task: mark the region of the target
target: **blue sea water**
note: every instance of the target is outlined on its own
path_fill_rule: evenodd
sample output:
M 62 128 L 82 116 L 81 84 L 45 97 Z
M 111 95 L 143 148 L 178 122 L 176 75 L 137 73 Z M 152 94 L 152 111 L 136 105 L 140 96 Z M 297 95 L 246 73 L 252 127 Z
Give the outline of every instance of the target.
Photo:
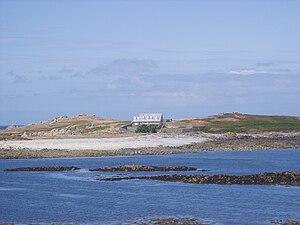
M 53 165 L 76 166 L 82 168 L 80 171 L 56 172 L 0 172 L 0 223 L 71 223 L 94 224 L 111 224 L 120 223 L 144 217 L 171 217 L 176 216 L 197 218 L 217 224 L 271 224 L 275 221 L 300 220 L 300 187 L 257 185 L 207 185 L 187 184 L 176 182 L 166 182 L 150 180 L 126 180 L 110 182 L 94 180 L 98 177 L 102 177 L 118 175 L 129 175 L 162 174 L 158 172 L 119 173 L 99 172 L 89 172 L 89 168 L 130 164 L 157 165 L 161 166 L 170 165 L 192 166 L 201 169 L 209 169 L 209 172 L 192 171 L 179 173 L 186 174 L 195 174 L 199 173 L 212 174 L 226 173 L 231 174 L 250 174 L 262 172 L 300 171 L 300 149 L 293 150 L 209 152 L 189 154 L 146 156 L 114 157 L 53 159 L 0 160 L 0 169 L 33 166 L 48 166 Z M 164 172 L 170 174 L 175 172 Z
M 9 127 L 11 125 L 0 125 L 0 130 L 3 129 L 5 129 Z M 25 126 L 23 125 L 17 125 L 15 126 L 20 127 Z

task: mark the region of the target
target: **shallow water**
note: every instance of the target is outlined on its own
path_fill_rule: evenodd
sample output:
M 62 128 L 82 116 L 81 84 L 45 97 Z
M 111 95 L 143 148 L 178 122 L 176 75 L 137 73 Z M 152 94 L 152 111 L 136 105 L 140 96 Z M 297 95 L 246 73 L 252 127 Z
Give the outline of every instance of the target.
M 202 185 L 164 182 L 151 180 L 127 180 L 110 182 L 96 181 L 95 178 L 116 175 L 128 175 L 163 174 L 159 172 L 144 172 L 132 173 L 119 172 L 115 173 L 103 172 L 89 172 L 89 168 L 130 164 L 138 164 L 163 166 L 168 165 L 189 166 L 211 170 L 207 172 L 194 171 L 186 172 L 164 172 L 168 174 L 174 173 L 189 174 L 203 173 L 208 174 L 217 174 L 221 173 L 236 174 L 250 174 L 262 172 L 300 171 L 300 149 L 293 150 L 210 152 L 203 153 L 151 156 L 109 157 L 93 158 L 10 160 L 0 160 L 0 169 L 33 166 L 46 166 L 55 165 L 76 166 L 82 168 L 78 171 L 56 172 L 0 172 L 0 222 L 29 223 L 73 222 L 95 224 L 111 224 L 119 222 L 125 222 L 132 219 L 146 217 L 162 217 L 177 216 L 198 218 L 218 224 L 270 224 L 274 221 L 300 220 L 300 187 L 256 185 Z

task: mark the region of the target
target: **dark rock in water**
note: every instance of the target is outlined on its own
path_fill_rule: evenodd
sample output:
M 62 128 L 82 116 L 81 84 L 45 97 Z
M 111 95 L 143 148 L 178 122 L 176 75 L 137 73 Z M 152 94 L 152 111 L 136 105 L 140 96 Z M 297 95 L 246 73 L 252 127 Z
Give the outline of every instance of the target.
M 49 166 L 47 167 L 24 167 L 20 168 L 6 169 L 3 171 L 12 171 L 23 172 L 27 172 L 44 171 L 72 171 L 81 169 L 73 166 L 68 167 L 60 166 Z
M 193 167 L 179 166 L 155 166 L 137 165 L 122 165 L 124 166 L 105 167 L 98 168 L 94 169 L 90 169 L 90 171 L 94 171 L 113 172 L 118 172 L 122 171 L 129 172 L 148 171 L 193 171 L 198 169 Z
M 140 176 L 136 177 L 132 176 L 126 176 L 124 177 L 112 177 L 98 178 L 95 180 L 104 181 L 114 181 L 127 180 L 142 179 L 148 179 L 152 178 L 150 176 L 148 177 Z
M 234 184 L 245 185 L 281 185 L 300 186 L 300 172 L 277 172 L 273 173 L 263 173 L 251 175 L 232 176 L 224 174 L 220 174 L 211 176 L 207 175 L 179 175 L 175 174 L 171 175 L 147 176 L 129 177 L 119 177 L 103 178 L 99 178 L 96 180 L 105 181 L 129 180 L 131 179 L 141 179 L 156 180 L 174 182 L 180 182 L 198 184 L 215 184 L 230 185 Z
M 202 222 L 197 219 L 193 218 L 172 217 L 168 217 L 166 218 L 147 218 L 137 219 L 124 224 L 125 225 L 133 224 L 138 225 L 209 225 L 212 223 Z

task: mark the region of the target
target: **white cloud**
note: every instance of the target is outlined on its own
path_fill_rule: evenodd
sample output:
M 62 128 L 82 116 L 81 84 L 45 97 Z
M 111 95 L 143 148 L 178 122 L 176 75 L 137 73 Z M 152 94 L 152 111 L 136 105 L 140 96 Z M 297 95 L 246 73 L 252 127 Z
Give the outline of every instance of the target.
M 229 74 L 233 74 L 238 75 L 247 76 L 261 74 L 265 74 L 268 72 L 266 71 L 259 71 L 251 69 L 243 69 L 241 70 L 233 70 L 229 71 Z

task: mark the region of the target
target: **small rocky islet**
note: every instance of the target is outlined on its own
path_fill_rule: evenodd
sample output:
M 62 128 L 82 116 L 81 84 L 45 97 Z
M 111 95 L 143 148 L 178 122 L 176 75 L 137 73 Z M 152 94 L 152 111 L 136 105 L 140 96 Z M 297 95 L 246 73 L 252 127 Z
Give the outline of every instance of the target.
M 196 218 L 184 217 L 170 217 L 162 218 L 164 217 L 160 218 L 150 218 L 138 219 L 131 221 L 127 223 L 121 224 L 115 224 L 118 225 L 133 225 L 131 224 L 140 225 L 212 225 L 216 223 L 212 222 L 202 221 Z M 282 225 L 300 225 L 300 222 L 298 221 L 285 221 L 287 222 L 279 221 L 274 221 L 273 224 Z
M 202 222 L 195 218 L 183 217 L 168 217 L 162 218 L 164 217 L 160 218 L 149 218 L 135 219 L 127 223 L 121 224 L 115 224 L 118 225 L 132 225 L 130 224 L 139 225 L 212 225 L 212 223 Z
M 111 172 L 138 172 L 149 171 L 147 172 L 156 171 L 163 171 L 161 172 L 168 171 L 193 171 L 197 170 L 197 168 L 184 166 L 158 166 L 140 165 L 124 165 L 120 166 L 104 167 L 103 167 L 92 169 L 90 169 L 90 171 L 94 171 Z M 200 170 L 203 171 L 208 171 L 206 170 Z
M 197 184 L 214 184 L 231 185 L 235 184 L 242 185 L 279 185 L 300 186 L 300 172 L 285 171 L 287 172 L 262 173 L 250 175 L 243 175 L 235 176 L 223 174 L 211 175 L 179 175 L 175 174 L 169 175 L 147 176 L 143 176 L 117 177 L 101 178 L 97 178 L 97 180 L 102 181 L 108 181 L 129 180 L 133 179 L 156 180 L 170 182 L 179 182 Z
M 279 185 L 300 186 L 300 171 L 286 171 L 284 172 L 268 172 L 256 174 L 248 175 L 229 175 L 225 174 L 207 175 L 202 174 L 184 175 L 173 174 L 169 175 L 141 176 L 123 176 L 113 177 L 97 178 L 97 180 L 102 181 L 108 181 L 129 180 L 136 179 L 153 180 L 157 180 L 169 182 L 179 182 L 197 184 L 215 184 L 230 185 L 234 184 L 243 185 Z M 170 171 L 194 171 L 198 168 L 183 166 L 160 166 L 138 165 L 121 165 L 123 166 L 103 167 L 92 169 L 89 171 L 112 172 L 144 172 L 159 171 L 163 172 Z M 4 169 L 3 171 L 19 172 L 60 171 L 75 171 L 81 169 L 74 166 L 47 166 L 45 167 L 22 167 L 18 168 Z M 197 170 L 200 171 L 208 171 L 206 170 Z
M 8 169 L 4 169 L 4 171 L 19 172 L 31 172 L 48 171 L 72 171 L 79 170 L 80 168 L 72 166 L 49 166 L 45 167 L 24 167 Z
M 147 172 L 156 171 L 163 171 L 161 172 L 168 171 L 193 171 L 197 170 L 197 168 L 184 166 L 159 166 L 139 165 L 121 165 L 123 166 L 103 167 L 92 169 L 89 170 L 91 171 L 112 172 L 138 172 L 143 171 Z M 48 166 L 46 167 L 25 167 L 8 169 L 4 169 L 4 171 L 26 172 L 43 171 L 72 171 L 79 170 L 80 168 L 73 166 Z M 203 171 L 208 171 L 206 170 L 200 170 Z

